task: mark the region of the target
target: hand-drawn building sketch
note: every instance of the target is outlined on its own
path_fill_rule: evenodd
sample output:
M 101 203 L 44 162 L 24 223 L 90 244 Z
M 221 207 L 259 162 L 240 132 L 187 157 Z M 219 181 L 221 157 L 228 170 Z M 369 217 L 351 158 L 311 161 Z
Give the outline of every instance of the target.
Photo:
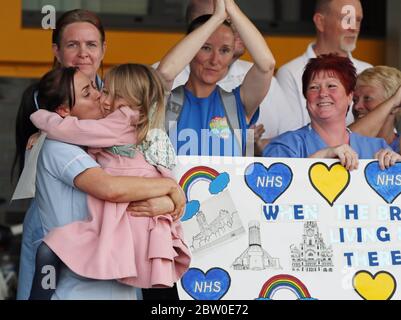
M 202 202 L 198 213 L 191 219 L 184 222 L 185 226 L 185 236 L 192 253 L 196 254 L 201 251 L 226 243 L 233 241 L 245 233 L 245 229 L 239 214 L 236 208 L 229 191 L 225 190 L 219 194 L 211 197 Z
M 192 237 L 191 249 L 195 251 L 204 247 L 208 247 L 210 243 L 216 240 L 223 240 L 234 236 L 238 233 L 245 232 L 240 221 L 237 211 L 231 212 L 225 209 L 220 209 L 216 218 L 210 222 L 207 221 L 205 213 L 203 211 L 199 211 L 195 217 L 199 227 L 200 232 Z
M 261 242 L 260 225 L 259 221 L 253 220 L 249 222 L 249 247 L 237 258 L 235 260 L 232 266 L 235 270 L 252 270 L 277 269 L 281 269 L 280 263 L 278 258 L 274 258 L 269 255 L 268 252 L 263 249 Z
M 326 247 L 321 233 L 319 233 L 317 222 L 313 222 L 309 221 L 304 224 L 304 232 L 302 242 L 298 247 L 292 244 L 290 248 L 291 252 L 292 266 L 292 271 L 315 272 L 332 272 L 334 267 L 332 259 L 333 251 L 331 246 Z

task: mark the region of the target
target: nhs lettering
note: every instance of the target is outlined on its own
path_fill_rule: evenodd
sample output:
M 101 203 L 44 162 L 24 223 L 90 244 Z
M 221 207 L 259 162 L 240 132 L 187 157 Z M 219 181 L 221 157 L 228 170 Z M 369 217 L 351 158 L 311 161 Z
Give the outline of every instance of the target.
M 401 174 L 394 175 L 382 174 L 377 176 L 377 180 L 376 184 L 379 186 L 390 186 L 394 185 L 397 186 L 401 186 Z
M 230 276 L 224 269 L 218 268 L 213 268 L 209 270 L 205 273 L 200 269 L 196 268 L 190 268 L 184 275 L 181 280 L 181 284 L 183 288 L 193 299 L 198 300 L 219 300 L 226 294 L 229 289 L 231 284 L 231 280 Z
M 388 203 L 391 204 L 398 197 L 401 192 L 401 163 L 397 163 L 393 166 L 385 170 L 381 170 L 379 166 L 377 161 L 373 161 L 365 167 L 365 177 L 367 182 L 372 189 L 382 198 Z
M 261 163 L 256 162 L 251 164 L 246 168 L 244 178 L 247 185 L 253 192 L 267 204 L 273 204 L 289 187 L 293 178 L 292 170 L 285 163 L 274 163 L 268 169 Z
M 283 177 L 281 176 L 267 176 L 263 177 L 257 177 L 257 184 L 256 182 L 257 187 L 272 187 L 281 188 L 283 184 Z
M 197 293 L 203 293 L 208 294 L 213 293 L 217 293 L 221 291 L 221 282 L 219 281 L 196 281 L 195 284 L 194 292 Z

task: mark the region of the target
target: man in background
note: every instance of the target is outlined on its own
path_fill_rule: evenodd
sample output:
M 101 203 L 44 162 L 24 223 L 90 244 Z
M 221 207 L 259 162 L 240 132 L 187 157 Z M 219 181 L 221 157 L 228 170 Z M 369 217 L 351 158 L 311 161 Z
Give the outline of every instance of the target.
M 296 113 L 292 116 L 297 118 L 296 122 L 303 126 L 310 122 L 309 114 L 306 109 L 306 101 L 302 92 L 302 76 L 305 66 L 310 59 L 322 54 L 336 53 L 340 56 L 349 57 L 357 70 L 358 74 L 372 65 L 356 59 L 352 57 L 351 53 L 356 47 L 361 24 L 363 17 L 363 12 L 360 0 L 317 0 L 315 11 L 313 18 L 316 30 L 316 42 L 310 44 L 304 54 L 282 66 L 277 73 L 277 79 L 281 86 L 291 107 L 296 108 Z M 347 124 L 354 122 L 352 112 L 348 112 L 347 117 Z

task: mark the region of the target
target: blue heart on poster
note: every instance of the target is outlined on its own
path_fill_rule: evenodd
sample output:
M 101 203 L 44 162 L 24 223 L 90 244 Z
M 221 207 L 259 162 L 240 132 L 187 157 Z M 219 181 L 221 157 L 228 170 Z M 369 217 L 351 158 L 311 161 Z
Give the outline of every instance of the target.
M 401 191 L 401 163 L 397 163 L 389 168 L 381 171 L 377 160 L 368 164 L 365 168 L 365 177 L 368 184 L 376 193 L 388 203 L 390 204 L 400 195 Z
M 201 270 L 197 268 L 190 268 L 184 275 L 181 280 L 181 284 L 186 293 L 196 300 L 220 300 L 228 291 L 230 287 L 231 283 L 231 279 L 227 271 L 220 268 L 213 268 L 205 273 Z
M 266 203 L 271 204 L 275 202 L 289 187 L 292 181 L 293 174 L 290 168 L 286 164 L 280 163 L 274 163 L 268 169 L 261 163 L 253 163 L 246 168 L 245 173 L 245 181 L 248 187 L 259 197 Z

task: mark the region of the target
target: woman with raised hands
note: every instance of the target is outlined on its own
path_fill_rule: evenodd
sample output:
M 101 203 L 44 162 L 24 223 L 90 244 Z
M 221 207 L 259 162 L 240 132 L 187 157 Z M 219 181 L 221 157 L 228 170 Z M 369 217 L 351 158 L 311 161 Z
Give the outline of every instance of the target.
M 241 156 L 247 154 L 247 129 L 257 121 L 259 105 L 268 92 L 274 71 L 275 61 L 263 37 L 257 29 L 243 13 L 233 0 L 216 0 L 214 15 L 203 15 L 193 20 L 189 27 L 186 37 L 174 46 L 162 59 L 157 69 L 160 73 L 167 89 L 171 90 L 174 79 L 183 70 L 186 65 L 190 63 L 190 73 L 188 81 L 185 86 L 174 90 L 170 97 L 170 101 L 174 96 L 177 89 L 182 91 L 183 100 L 178 109 L 171 108 L 175 113 L 172 118 L 168 107 L 166 120 L 169 127 L 170 138 L 177 150 L 177 155 Z M 242 84 L 230 93 L 226 93 L 215 84 L 226 75 L 234 53 L 234 36 L 233 27 L 237 31 L 253 59 L 254 64 L 247 74 Z M 224 102 L 227 94 L 231 102 Z

